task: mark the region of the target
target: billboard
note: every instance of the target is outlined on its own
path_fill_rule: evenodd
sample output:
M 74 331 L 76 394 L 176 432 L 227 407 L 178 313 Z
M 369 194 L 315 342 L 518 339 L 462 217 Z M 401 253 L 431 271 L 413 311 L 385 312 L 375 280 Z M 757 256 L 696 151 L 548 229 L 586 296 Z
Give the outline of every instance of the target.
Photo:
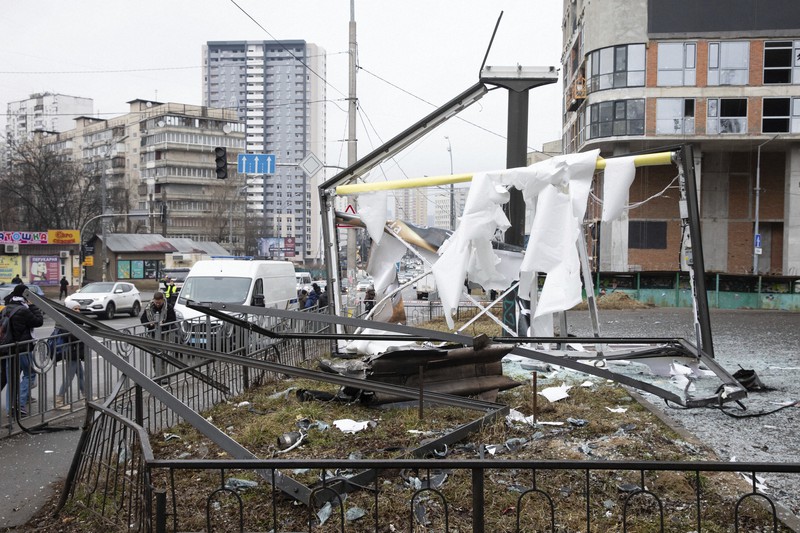
M 40 232 L 24 231 L 0 231 L 0 243 L 33 244 L 76 244 L 80 242 L 80 232 L 77 230 L 49 230 Z
M 260 238 L 258 245 L 259 255 L 271 259 L 279 259 L 295 257 L 295 237 L 268 237 L 266 238 Z

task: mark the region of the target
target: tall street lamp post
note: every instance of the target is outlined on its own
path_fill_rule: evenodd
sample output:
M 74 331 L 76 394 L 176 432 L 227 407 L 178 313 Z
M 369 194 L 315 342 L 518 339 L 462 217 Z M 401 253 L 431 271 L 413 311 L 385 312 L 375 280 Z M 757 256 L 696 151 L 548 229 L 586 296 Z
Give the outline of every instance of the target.
M 757 158 L 755 192 L 754 205 L 754 226 L 753 249 L 753 275 L 759 275 L 758 264 L 759 255 L 762 253 L 761 244 L 761 238 L 759 224 L 760 196 L 761 189 L 760 184 L 760 170 L 761 148 L 770 142 L 778 138 L 778 134 L 757 146 Z
M 454 189 L 454 185 L 452 182 L 449 187 L 450 187 L 449 195 L 450 197 L 450 229 L 454 231 L 455 229 L 455 220 Z M 449 154 L 450 162 L 450 174 L 453 175 L 453 161 L 452 148 L 449 136 L 445 136 L 445 140 L 447 141 L 447 150 Z

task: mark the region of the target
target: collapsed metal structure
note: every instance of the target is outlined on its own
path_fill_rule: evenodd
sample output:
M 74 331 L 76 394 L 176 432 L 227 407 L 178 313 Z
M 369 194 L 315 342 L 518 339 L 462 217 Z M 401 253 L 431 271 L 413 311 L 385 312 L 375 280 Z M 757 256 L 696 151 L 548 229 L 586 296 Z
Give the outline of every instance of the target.
M 446 444 L 452 444 L 488 421 L 508 413 L 508 406 L 424 389 L 423 379 L 418 388 L 306 369 L 256 358 L 274 349 L 273 341 L 284 339 L 323 339 L 333 341 L 352 339 L 401 340 L 480 350 L 487 342 L 459 333 L 437 332 L 422 328 L 314 312 L 313 320 L 333 327 L 337 332 L 307 333 L 265 326 L 262 317 L 292 321 L 298 324 L 310 319 L 308 313 L 243 305 L 215 303 L 194 303 L 189 306 L 204 312 L 222 325 L 228 324 L 267 340 L 249 345 L 247 353 L 234 354 L 190 346 L 183 343 L 136 336 L 121 332 L 30 294 L 30 298 L 63 329 L 68 331 L 124 375 L 117 388 L 121 391 L 124 381 L 131 382 L 190 424 L 235 459 L 256 459 L 255 455 L 163 387 L 163 377 L 147 375 L 128 361 L 121 347 L 134 346 L 171 365 L 195 380 L 211 385 L 223 394 L 229 393 L 226 386 L 201 372 L 202 361 L 220 361 L 251 368 L 353 388 L 382 393 L 393 398 L 434 402 L 475 411 L 478 415 L 474 421 L 411 451 L 415 457 L 422 457 Z M 715 361 L 705 286 L 702 246 L 692 147 L 686 144 L 670 154 L 679 165 L 682 194 L 682 214 L 692 252 L 691 277 L 695 306 L 695 323 L 697 346 L 681 338 L 612 338 L 600 336 L 591 280 L 584 277 L 595 329 L 595 336 L 588 338 L 503 336 L 489 339 L 489 344 L 511 346 L 510 354 L 615 381 L 685 407 L 695 407 L 737 401 L 747 396 L 746 389 Z M 338 186 L 361 178 L 371 169 L 483 96 L 489 90 L 484 83 L 478 83 L 321 186 L 329 286 L 334 294 L 341 294 L 334 229 L 336 216 L 332 202 Z M 658 374 L 678 360 L 693 368 L 709 370 L 717 379 L 713 387 L 698 395 L 686 390 L 681 394 L 652 382 L 612 370 L 613 364 L 620 360 L 640 362 L 648 365 Z M 308 504 L 316 497 L 312 489 L 279 472 L 258 472 L 266 480 L 291 497 Z M 374 477 L 374 471 L 365 471 L 336 485 L 337 492 L 343 493 L 363 485 Z M 80 448 L 68 478 L 68 487 L 76 479 Z M 366 335 L 357 331 L 377 327 L 381 333 Z M 181 357 L 194 357 L 198 363 L 189 366 Z M 227 327 L 219 327 L 216 334 L 225 334 Z M 470 176 L 461 175 L 457 180 L 466 181 Z M 102 343 L 95 336 L 114 343 Z M 334 298 L 337 311 L 341 304 Z M 113 405 L 112 397 L 105 404 Z

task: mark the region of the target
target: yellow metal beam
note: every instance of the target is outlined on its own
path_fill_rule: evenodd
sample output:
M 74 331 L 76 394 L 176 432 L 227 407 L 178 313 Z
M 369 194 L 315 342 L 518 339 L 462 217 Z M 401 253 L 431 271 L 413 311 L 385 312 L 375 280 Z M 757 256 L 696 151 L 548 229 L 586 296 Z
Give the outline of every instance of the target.
M 449 175 L 380 182 L 349 184 L 336 187 L 336 194 L 341 196 L 376 191 L 435 186 L 472 181 L 473 174 L 456 174 Z M 673 152 L 662 152 L 657 153 L 634 156 L 634 163 L 636 167 L 665 165 L 672 164 Z M 606 159 L 598 157 L 596 167 L 598 171 L 606 168 Z

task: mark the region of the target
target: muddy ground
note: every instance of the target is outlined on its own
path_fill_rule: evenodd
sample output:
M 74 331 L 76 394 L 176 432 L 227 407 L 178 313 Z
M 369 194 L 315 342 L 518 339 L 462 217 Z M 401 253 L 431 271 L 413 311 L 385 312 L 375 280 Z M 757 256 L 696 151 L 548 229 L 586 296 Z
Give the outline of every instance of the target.
M 741 367 L 755 370 L 762 383 L 773 390 L 749 394 L 742 402 L 745 412 L 732 405 L 729 411 L 738 415 L 765 413 L 774 410 L 787 402 L 800 401 L 800 314 L 781 311 L 711 310 L 712 339 L 716 360 L 731 374 Z M 645 394 L 648 400 L 667 414 L 678 426 L 686 429 L 715 450 L 722 461 L 800 462 L 800 406 L 786 408 L 774 413 L 736 420 L 713 408 L 677 409 L 666 406 L 660 398 Z M 696 344 L 690 309 L 653 308 L 642 310 L 600 310 L 601 336 L 680 336 Z M 770 491 L 797 515 L 800 511 L 800 480 L 795 476 L 773 476 L 765 478 Z M 568 333 L 583 336 L 591 333 L 588 311 L 574 311 L 569 313 Z

